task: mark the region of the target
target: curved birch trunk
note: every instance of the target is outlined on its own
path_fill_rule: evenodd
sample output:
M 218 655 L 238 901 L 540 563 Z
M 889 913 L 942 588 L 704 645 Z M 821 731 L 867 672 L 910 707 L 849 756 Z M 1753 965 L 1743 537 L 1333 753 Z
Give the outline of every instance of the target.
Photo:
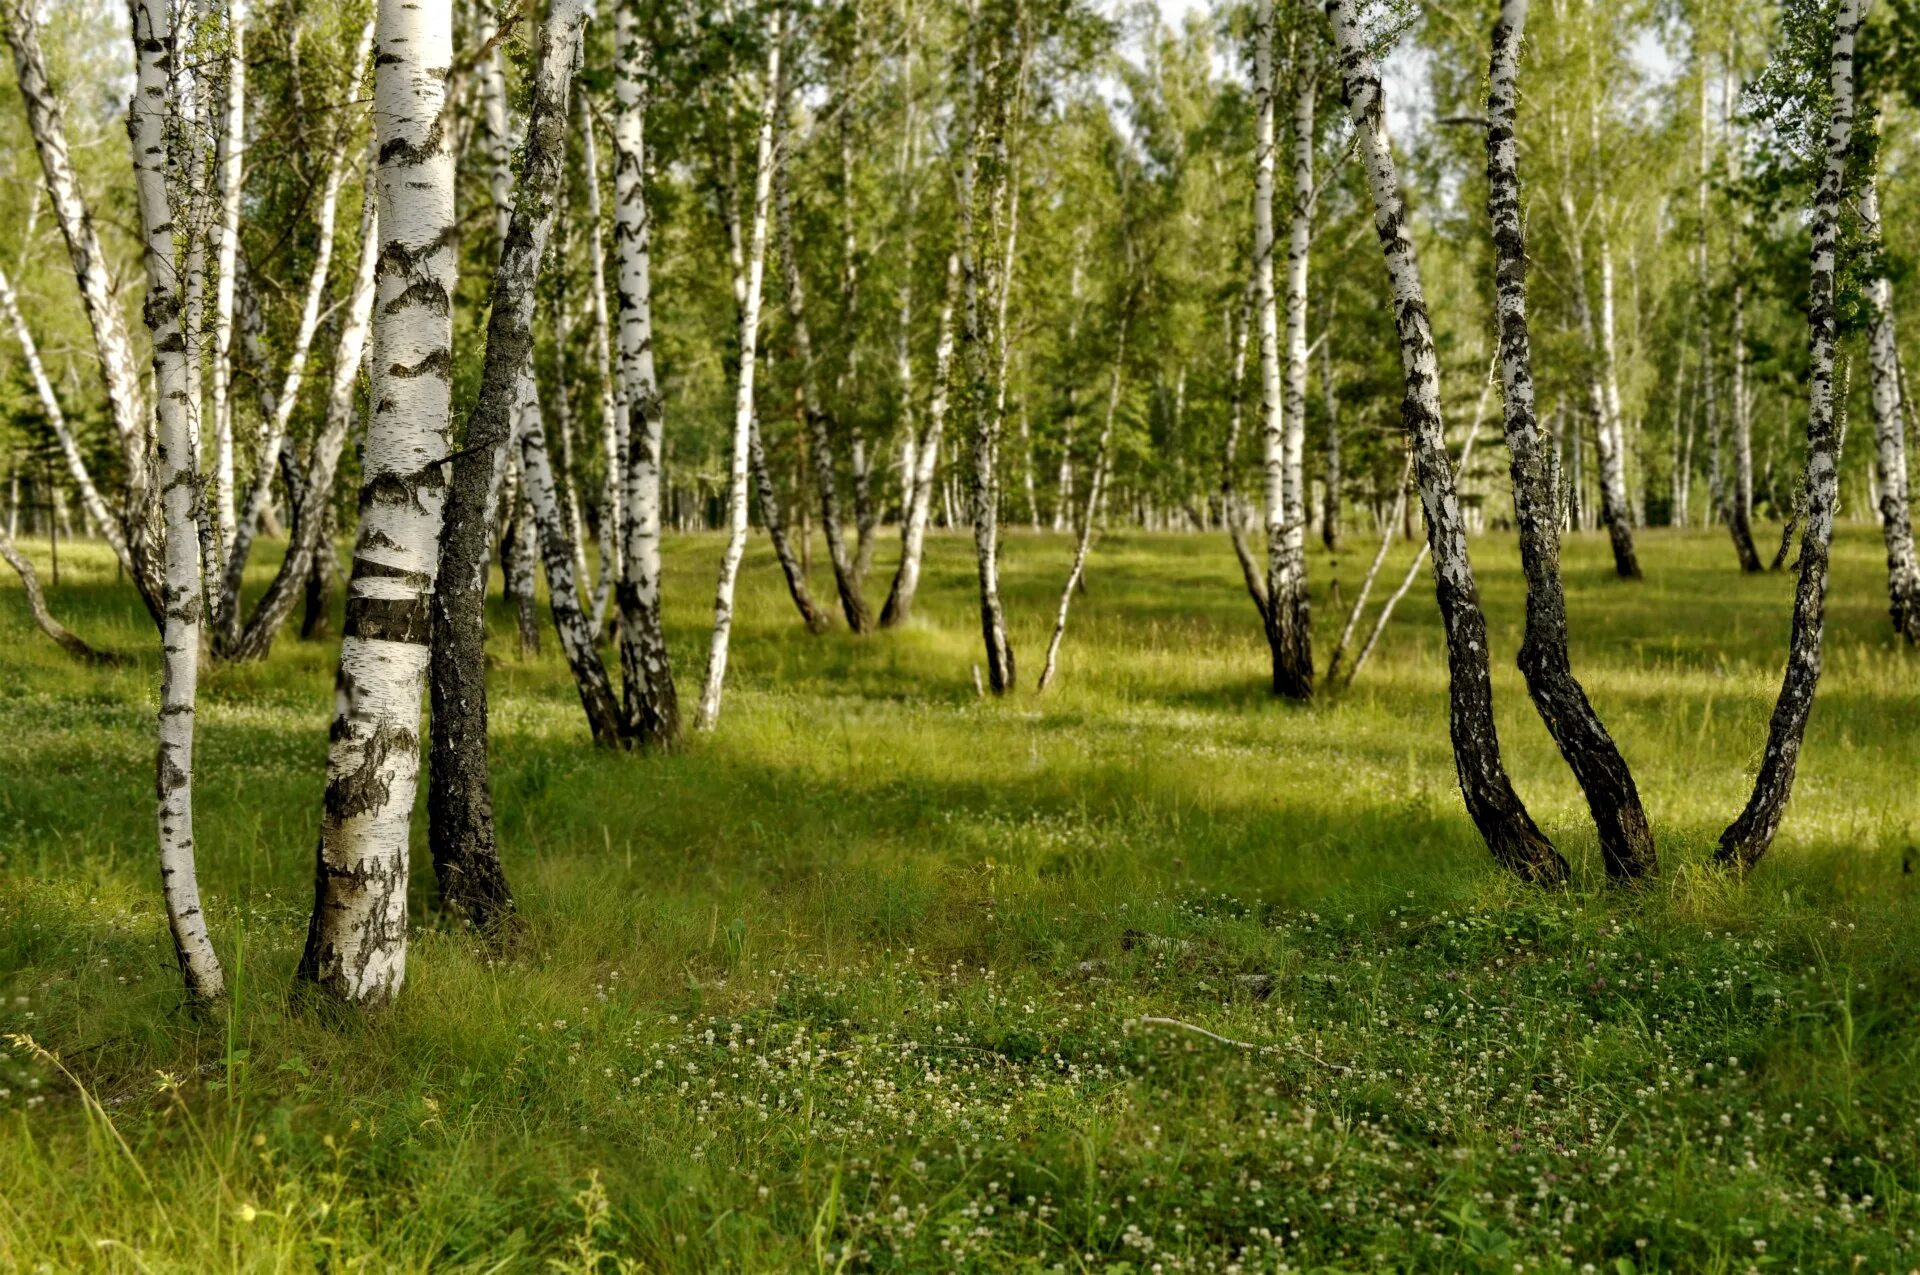
M 0 556 L 19 576 L 31 614 L 37 627 L 68 654 L 85 663 L 100 665 L 116 664 L 120 662 L 116 656 L 93 647 L 66 627 L 52 615 L 32 564 L 15 546 L 10 529 L 0 527 Z
M 1497 259 L 1497 307 L 1504 401 L 1504 425 L 1522 563 L 1527 585 L 1526 626 L 1518 661 L 1534 705 L 1584 793 L 1595 824 L 1608 875 L 1617 879 L 1637 879 L 1658 871 L 1651 829 L 1630 770 L 1570 668 L 1564 588 L 1560 577 L 1558 520 L 1536 412 L 1526 304 L 1526 263 L 1515 133 L 1517 60 L 1528 0 L 1505 0 L 1493 30 L 1487 133 L 1488 208 Z
M 171 13 L 164 0 L 131 0 L 130 9 L 138 74 L 128 113 L 148 288 L 144 311 L 152 335 L 156 422 L 154 475 L 165 523 L 164 655 L 156 776 L 160 870 L 171 934 L 188 996 L 201 1003 L 223 995 L 223 974 L 208 933 L 197 884 L 192 801 L 196 695 L 203 601 L 197 538 L 197 507 L 202 491 L 190 437 L 190 406 L 187 396 L 187 354 L 174 240 L 174 216 L 168 189 L 168 137 L 177 51 Z
M 344 304 L 344 319 L 339 330 L 325 414 L 320 431 L 312 442 L 303 482 L 294 497 L 288 548 L 271 583 L 228 653 L 233 660 L 265 659 L 277 634 L 301 599 L 321 558 L 330 560 L 331 548 L 326 541 L 335 475 L 355 414 L 355 393 L 372 313 L 378 255 L 377 200 L 374 189 L 377 167 L 376 138 L 368 139 L 365 189 L 360 227 L 360 249 L 354 280 Z
M 1451 734 L 1458 778 L 1469 813 L 1497 862 L 1527 881 L 1551 886 L 1565 882 L 1569 868 L 1529 816 L 1503 768 L 1493 715 L 1486 628 L 1467 551 L 1466 535 L 1439 413 L 1438 365 L 1415 254 L 1386 127 L 1386 117 L 1378 73 L 1355 17 L 1355 0 L 1328 0 L 1346 91 L 1375 208 L 1375 223 L 1391 283 L 1406 389 L 1402 418 L 1412 444 L 1433 561 L 1438 605 L 1447 634 Z
M 271 500 L 272 485 L 304 379 L 311 346 L 318 329 L 333 252 L 339 197 L 347 169 L 346 155 L 352 131 L 351 126 L 339 128 L 335 148 L 329 159 L 314 220 L 318 247 L 304 290 L 300 316 L 279 390 L 263 422 L 252 479 L 239 509 L 233 539 L 229 543 L 217 598 L 213 650 L 216 655 L 231 656 L 243 629 L 240 610 L 242 583 L 257 530 Z M 349 93 L 359 89 L 374 33 L 370 21 L 364 28 L 347 84 Z
M 1290 550 L 1291 492 L 1288 476 L 1288 436 L 1282 374 L 1278 310 L 1273 277 L 1276 236 L 1274 217 L 1277 148 L 1276 129 L 1275 0 L 1259 0 L 1255 20 L 1255 124 L 1253 236 L 1255 307 L 1259 339 L 1265 518 L 1267 541 L 1267 605 L 1262 613 L 1270 651 L 1273 693 L 1301 701 L 1312 695 L 1311 666 L 1297 662 L 1307 637 L 1296 630 L 1305 589 L 1296 587 Z M 1301 259 L 1301 283 L 1304 288 L 1305 259 Z M 1289 292 L 1293 281 L 1290 261 Z
M 1809 321 L 1811 365 L 1805 519 L 1786 673 L 1771 719 L 1766 744 L 1750 798 L 1739 816 L 1722 834 L 1715 860 L 1749 870 L 1767 851 L 1786 808 L 1820 672 L 1827 571 L 1837 493 L 1841 440 L 1836 420 L 1834 382 L 1836 332 L 1835 301 L 1839 216 L 1854 114 L 1854 46 L 1863 6 L 1860 0 L 1838 0 L 1831 56 L 1832 102 L 1825 159 L 1813 200 Z
M 872 626 L 871 615 L 864 598 L 853 551 L 847 545 L 841 516 L 834 449 L 827 411 L 820 394 L 816 358 L 805 313 L 805 299 L 794 231 L 785 153 L 775 156 L 774 197 L 788 320 L 800 367 L 801 401 L 825 539 L 844 616 L 854 634 L 866 633 Z M 787 109 L 784 99 L 777 108 L 783 112 Z M 787 150 L 784 141 L 778 151 Z
M 1114 358 L 1109 396 L 1101 431 L 1097 440 L 1087 501 L 1078 529 L 1074 558 L 1057 607 L 1055 623 L 1036 686 L 1036 693 L 1045 691 L 1054 678 L 1059 650 L 1064 637 L 1072 598 L 1083 578 L 1098 510 L 1106 482 L 1110 447 L 1120 400 L 1128 334 L 1128 316 L 1123 313 Z
M 908 464 L 911 468 L 908 503 L 903 515 L 901 556 L 880 620 L 881 627 L 896 627 L 910 619 L 919 583 L 939 457 L 948 410 L 955 337 L 955 307 L 960 268 L 958 253 L 948 254 L 943 301 L 936 330 L 936 344 L 926 430 L 916 446 L 909 434 Z
M 642 746 L 670 745 L 679 734 L 678 701 L 661 614 L 663 402 L 655 374 L 651 301 L 651 217 L 645 187 L 647 156 L 644 131 L 651 87 L 651 47 L 642 39 L 636 3 L 627 2 L 617 9 L 614 95 L 615 221 L 620 374 L 627 417 L 627 441 L 617 593 L 626 733 Z
M 494 472 L 503 465 L 524 389 L 531 381 L 536 288 L 565 171 L 569 90 L 585 23 L 585 0 L 555 0 L 541 30 L 520 176 L 492 285 L 481 387 L 460 450 L 452 459 L 440 544 L 440 566 L 433 597 L 429 840 L 442 900 L 449 909 L 475 927 L 491 931 L 510 923 L 515 905 L 498 854 L 490 790 L 485 652 L 485 589 L 498 511 Z
M 1871 400 L 1875 425 L 1878 506 L 1887 558 L 1890 613 L 1895 631 L 1911 645 L 1920 644 L 1920 565 L 1916 559 L 1909 507 L 1909 487 L 1902 388 L 1899 375 L 1892 284 L 1884 273 L 1877 273 L 1867 288 L 1873 309 L 1869 337 Z M 1869 173 L 1859 201 L 1863 227 L 1869 242 L 1877 246 L 1881 239 L 1880 213 L 1876 179 Z
M 784 108 L 783 37 L 782 11 L 775 7 L 768 17 L 768 56 L 758 140 L 751 230 L 747 247 L 739 319 L 739 369 L 736 386 L 734 431 L 729 478 L 729 534 L 716 587 L 715 617 L 704 680 L 695 720 L 697 730 L 712 731 L 717 724 L 729 651 L 735 583 L 748 532 L 748 476 L 755 424 L 754 374 L 775 157 L 774 133 L 777 114 Z
M 164 571 L 160 546 L 147 529 L 152 518 L 148 437 L 150 424 L 144 383 L 125 320 L 119 289 L 98 240 L 91 211 L 75 176 L 57 94 L 51 85 L 39 39 L 34 0 L 0 0 L 0 20 L 13 55 L 23 106 L 52 205 L 61 228 L 93 338 L 95 355 L 106 388 L 109 413 L 127 478 L 122 522 L 133 566 L 128 571 L 157 627 L 164 628 Z
M 378 1005 L 396 996 L 405 978 L 408 836 L 418 777 L 421 700 L 430 660 L 431 602 L 439 561 L 450 425 L 455 162 L 449 144 L 446 68 L 453 63 L 451 0 L 380 0 L 376 9 L 374 119 L 378 143 L 377 208 L 379 246 L 371 364 L 371 409 L 362 456 L 360 522 L 350 574 L 317 861 L 314 910 L 296 978 L 335 1000 L 358 1005 Z

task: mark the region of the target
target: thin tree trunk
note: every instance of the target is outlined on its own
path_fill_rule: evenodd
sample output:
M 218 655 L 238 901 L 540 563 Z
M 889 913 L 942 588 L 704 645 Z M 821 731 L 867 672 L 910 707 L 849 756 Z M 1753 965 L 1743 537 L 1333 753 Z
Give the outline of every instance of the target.
M 120 663 L 117 657 L 93 647 L 62 624 L 52 615 L 32 564 L 16 547 L 9 531 L 0 535 L 0 555 L 19 576 L 28 605 L 36 626 L 68 654 L 88 664 L 104 665 Z
M 1341 434 L 1338 413 L 1338 400 L 1331 357 L 1332 340 L 1323 338 L 1321 346 L 1322 365 L 1321 380 L 1327 420 L 1326 429 L 1326 467 L 1325 472 L 1326 494 L 1323 508 L 1322 541 L 1329 553 L 1337 552 L 1340 546 L 1340 526 L 1342 502 Z
M 1126 355 L 1129 315 L 1123 311 L 1114 355 L 1109 396 L 1101 432 L 1097 440 L 1086 508 L 1080 522 L 1072 565 L 1058 604 L 1055 623 L 1035 692 L 1045 692 L 1054 678 L 1059 650 L 1064 637 L 1072 598 L 1083 579 L 1094 527 L 1095 515 L 1106 480 L 1110 447 L 1119 406 Z
M 378 163 L 374 138 L 368 144 L 358 263 L 354 280 L 345 302 L 345 317 L 338 334 L 325 417 L 320 431 L 312 443 L 302 490 L 294 496 L 289 545 L 273 580 L 228 654 L 234 660 L 265 659 L 277 634 L 316 577 L 324 578 L 319 565 L 332 563 L 332 547 L 326 540 L 336 470 L 355 415 L 355 391 L 372 315 L 379 240 L 375 186 Z M 325 604 L 311 609 L 310 619 L 324 619 Z M 303 628 L 303 636 L 313 636 L 311 624 Z
M 485 672 L 485 588 L 497 515 L 494 472 L 504 461 L 526 384 L 531 380 L 536 289 L 565 169 L 569 90 L 585 19 L 584 0 L 555 0 L 540 35 L 520 176 L 513 196 L 510 220 L 492 283 L 481 387 L 459 452 L 452 459 L 440 545 L 440 568 L 433 595 L 431 758 L 428 802 L 430 845 L 442 900 L 451 912 L 480 929 L 493 931 L 510 922 L 515 906 L 497 852 L 488 760 L 488 696 Z M 549 577 L 555 594 L 562 582 Z
M 1559 535 L 1534 403 L 1534 388 L 1526 305 L 1526 261 L 1515 134 L 1517 61 L 1528 0 L 1505 0 L 1493 30 L 1487 137 L 1488 206 L 1497 258 L 1497 298 L 1505 428 L 1522 564 L 1527 583 L 1526 629 L 1518 661 L 1535 706 L 1588 801 L 1609 876 L 1634 880 L 1657 872 L 1657 857 L 1650 826 L 1630 770 L 1570 668 L 1565 597 L 1559 569 Z
M 960 269 L 958 253 L 948 255 L 943 301 L 936 331 L 936 343 L 926 431 L 915 452 L 908 453 L 907 464 L 911 468 L 908 506 L 903 516 L 901 557 L 880 620 L 881 627 L 893 627 L 905 623 L 910 618 L 921 574 L 926 531 L 931 513 L 936 473 L 948 410 L 955 337 L 955 304 Z
M 1329 0 L 1344 82 L 1373 198 L 1376 225 L 1392 286 L 1406 388 L 1402 415 L 1413 449 L 1434 564 L 1437 599 L 1448 642 L 1450 722 L 1457 774 L 1469 813 L 1497 862 L 1531 883 L 1558 884 L 1566 880 L 1569 868 L 1531 819 L 1510 782 L 1502 764 L 1493 714 L 1485 619 L 1480 609 L 1439 411 L 1438 366 L 1406 210 L 1387 133 L 1385 108 L 1377 70 L 1357 22 L 1355 0 Z
M 1326 678 L 1326 686 L 1337 689 L 1343 659 L 1393 540 L 1405 508 L 1408 487 L 1412 476 L 1413 458 L 1409 450 L 1396 490 L 1395 504 L 1382 526 L 1380 543 L 1359 588 L 1329 662 Z M 1354 667 L 1355 674 L 1382 629 L 1392 606 L 1391 602 L 1381 611 L 1381 617 Z M 1424 548 L 1395 596 L 1396 600 L 1409 588 L 1424 558 Z
M 198 1003 L 217 999 L 224 993 L 224 976 L 210 940 L 197 885 L 192 805 L 197 679 L 202 617 L 202 583 L 197 549 L 196 512 L 201 490 L 189 434 L 190 410 L 186 394 L 187 348 L 182 327 L 166 140 L 172 120 L 176 41 L 171 12 L 162 0 L 132 0 L 130 8 L 138 74 L 128 113 L 148 288 L 144 309 L 152 336 L 156 423 L 154 454 L 166 535 L 164 657 L 158 725 L 157 790 L 160 871 L 170 929 L 188 997 Z
M 626 525 L 625 494 L 630 405 L 626 400 L 628 389 L 624 376 L 616 377 L 613 363 L 610 313 L 607 298 L 602 204 L 596 135 L 585 94 L 580 101 L 582 140 L 588 198 L 588 250 L 593 311 L 593 347 L 601 393 L 602 447 L 606 457 L 607 475 L 603 490 L 599 535 L 600 570 L 594 586 L 593 629 L 602 632 L 614 584 L 624 578 L 622 528 Z
M 1588 354 L 1587 387 L 1590 414 L 1593 421 L 1600 497 L 1600 516 L 1609 534 L 1617 576 L 1635 580 L 1640 574 L 1627 501 L 1622 450 L 1615 412 L 1617 395 L 1609 392 L 1611 360 L 1611 254 L 1603 251 L 1602 320 L 1596 325 L 1586 275 L 1583 220 L 1576 215 L 1570 192 L 1562 192 L 1563 211 L 1568 227 L 1575 318 Z
M 1902 387 L 1900 383 L 1892 285 L 1883 271 L 1870 280 L 1868 291 L 1873 310 L 1869 332 L 1870 381 L 1876 443 L 1877 500 L 1887 557 L 1890 613 L 1895 631 L 1911 645 L 1920 644 L 1920 564 L 1916 560 L 1909 508 L 1909 488 Z M 1868 173 L 1859 202 L 1863 226 L 1868 242 L 1879 247 L 1881 232 L 1877 181 Z
M 1253 319 L 1255 284 L 1250 273 L 1236 321 L 1230 320 L 1232 357 L 1229 414 L 1224 446 L 1220 491 L 1223 519 L 1249 595 L 1259 614 L 1264 630 L 1268 625 L 1269 600 L 1266 577 L 1248 539 L 1247 532 L 1251 512 L 1237 490 L 1238 448 L 1244 416 L 1248 335 Z
M 374 118 L 379 148 L 377 185 L 380 262 L 372 343 L 371 415 L 362 454 L 361 518 L 348 588 L 347 615 L 339 664 L 312 917 L 297 977 L 337 1001 L 369 1006 L 391 1000 L 405 980 L 408 836 L 418 777 L 421 699 L 430 659 L 431 606 L 445 499 L 450 417 L 455 164 L 445 123 L 446 73 L 454 57 L 451 4 L 444 0 L 379 0 L 376 13 Z
M 637 0 L 621 4 L 616 14 L 615 123 L 615 235 L 618 277 L 620 373 L 628 419 L 620 575 L 617 588 L 626 733 L 643 747 L 671 745 L 679 733 L 678 702 L 661 615 L 661 487 L 664 434 L 663 403 L 655 376 L 651 300 L 651 216 L 645 188 L 647 158 L 644 131 L 651 90 L 651 47 L 641 38 Z
M 1813 200 L 1809 320 L 1811 363 L 1805 527 L 1799 557 L 1799 571 L 1787 665 L 1752 794 L 1740 815 L 1722 834 L 1715 860 L 1747 870 L 1766 853 L 1785 811 L 1820 672 L 1825 592 L 1841 447 L 1834 393 L 1836 328 L 1835 303 L 1839 216 L 1854 114 L 1854 46 L 1861 15 L 1861 0 L 1838 0 L 1831 57 L 1832 99 L 1825 160 Z
M 1728 407 L 1734 468 L 1731 492 L 1726 493 L 1726 520 L 1743 573 L 1756 573 L 1763 570 L 1752 529 L 1754 486 L 1750 394 L 1747 375 L 1748 357 L 1746 333 L 1744 242 L 1751 226 L 1751 211 L 1741 199 L 1729 251 L 1731 271 L 1731 327 L 1729 343 L 1731 381 Z M 1735 134 L 1734 113 L 1736 82 L 1730 61 L 1726 71 L 1723 120 L 1727 138 L 1725 153 L 1728 186 L 1736 191 L 1742 179 L 1742 144 Z
M 231 0 L 227 7 L 227 54 L 225 70 L 225 102 L 220 136 L 217 180 L 219 215 L 214 228 L 215 274 L 212 356 L 210 378 L 212 420 L 213 554 L 205 566 L 210 582 L 224 581 L 228 553 L 237 538 L 234 441 L 233 343 L 239 252 L 240 215 L 245 173 L 246 75 L 245 37 L 246 15 L 244 0 Z M 214 616 L 216 628 L 224 627 L 221 614 Z
M 1264 440 L 1265 512 L 1267 543 L 1267 606 L 1263 614 L 1271 661 L 1272 693 L 1301 701 L 1312 698 L 1311 666 L 1299 666 L 1298 656 L 1311 638 L 1298 632 L 1304 589 L 1297 586 L 1289 545 L 1291 503 L 1287 461 L 1288 438 L 1281 364 L 1279 320 L 1273 277 L 1275 245 L 1274 209 L 1277 149 L 1276 128 L 1275 0 L 1258 0 L 1255 23 L 1255 175 L 1253 246 L 1255 290 L 1261 376 L 1261 417 Z
M 1292 193 L 1286 273 L 1286 357 L 1281 418 L 1281 483 L 1284 518 L 1277 541 L 1269 513 L 1269 623 L 1276 664 L 1274 690 L 1290 698 L 1307 699 L 1312 693 L 1313 662 L 1305 545 L 1308 523 L 1303 459 L 1308 368 L 1307 289 L 1313 206 L 1314 109 L 1318 88 L 1318 33 L 1310 30 L 1299 34 L 1294 74 Z
M 839 501 L 835 457 L 827 411 L 819 390 L 816 360 L 805 312 L 805 299 L 793 223 L 784 139 L 778 150 L 773 181 L 781 259 L 786 295 L 786 310 L 800 368 L 799 381 L 802 414 L 808 438 L 823 530 L 843 613 L 853 633 L 866 633 L 872 626 L 853 555 L 845 540 Z M 783 113 L 788 109 L 784 99 L 778 106 Z
M 715 618 L 704 681 L 695 721 L 697 730 L 710 731 L 717 727 L 730 642 L 735 584 L 748 533 L 748 478 L 755 420 L 754 375 L 774 168 L 776 119 L 786 105 L 783 63 L 784 22 L 780 8 L 769 13 L 767 66 L 758 135 L 752 221 L 745 263 L 745 287 L 739 312 L 739 370 L 736 384 L 734 429 L 728 492 L 729 535 L 716 587 Z

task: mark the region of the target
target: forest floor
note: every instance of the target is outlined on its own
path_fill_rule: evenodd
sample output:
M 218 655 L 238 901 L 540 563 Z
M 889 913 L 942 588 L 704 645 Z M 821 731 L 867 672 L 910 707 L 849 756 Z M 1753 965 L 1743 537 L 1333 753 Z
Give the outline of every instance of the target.
M 1610 579 L 1603 539 L 1577 538 L 1567 556 L 1576 667 L 1636 771 L 1662 845 L 1663 876 L 1638 893 L 1608 888 L 1579 796 L 1511 670 L 1522 612 L 1512 541 L 1474 542 L 1494 642 L 1499 722 L 1517 787 L 1578 872 L 1570 891 L 1534 893 L 1497 875 L 1461 809 L 1447 748 L 1442 647 L 1429 584 L 1411 592 L 1355 687 L 1302 708 L 1268 698 L 1258 628 L 1222 538 L 1113 534 L 1098 544 L 1051 693 L 1029 692 L 1070 548 L 1062 538 L 1011 534 L 1006 578 L 1024 689 L 998 703 L 976 698 L 970 668 L 979 646 L 966 541 L 936 537 L 918 621 L 867 639 L 802 632 L 761 541 L 748 561 L 721 730 L 662 757 L 595 752 L 557 650 L 517 661 L 507 613 L 494 611 L 496 811 L 529 937 L 499 956 L 437 914 L 417 816 L 414 940 L 403 997 L 387 1015 L 340 1024 L 287 1002 L 309 906 L 335 647 L 283 637 L 270 663 L 205 672 L 196 794 L 201 874 L 234 998 L 212 1019 L 184 1013 L 158 899 L 151 793 L 157 642 L 104 554 L 64 551 L 55 607 L 83 635 L 138 659 L 120 670 L 81 670 L 31 630 L 11 580 L 0 595 L 0 1270 L 1064 1270 L 1905 1270 L 1920 1266 L 1920 659 L 1891 641 L 1877 532 L 1849 525 L 1839 539 L 1825 673 L 1789 816 L 1772 853 L 1745 883 L 1702 867 L 1745 795 L 1782 667 L 1791 579 L 1740 576 L 1722 534 L 1646 533 L 1641 584 Z M 669 632 L 687 698 L 702 661 L 717 541 L 670 542 Z M 1323 552 L 1311 563 L 1321 661 L 1337 627 Z M 1338 563 L 1349 594 L 1372 546 L 1355 543 Z

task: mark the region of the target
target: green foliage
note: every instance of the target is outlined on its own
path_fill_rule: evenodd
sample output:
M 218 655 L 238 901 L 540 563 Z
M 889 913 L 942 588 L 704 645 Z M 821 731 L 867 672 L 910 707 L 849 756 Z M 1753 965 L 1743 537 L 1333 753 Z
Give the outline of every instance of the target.
M 0 588 L 0 768 L 0 1034 L 0 1115 L 0 1265 L 12 1269 L 834 1270 L 1522 1269 L 1902 1270 L 1920 1241 L 1920 1036 L 1913 1021 L 1917 797 L 1897 776 L 1918 743 L 1910 672 L 1884 630 L 1876 532 L 1846 525 L 1838 538 L 1825 678 L 1782 842 L 1744 885 L 1702 870 L 1716 831 L 1739 802 L 1775 687 L 1790 580 L 1733 574 L 1719 532 L 1644 537 L 1648 579 L 1624 592 L 1599 537 L 1574 537 L 1566 558 L 1577 662 L 1634 765 L 1663 844 L 1664 876 L 1635 895 L 1606 888 L 1580 798 L 1510 670 L 1522 612 L 1512 543 L 1476 541 L 1508 761 L 1532 808 L 1581 872 L 1565 895 L 1526 892 L 1491 869 L 1460 807 L 1446 745 L 1443 647 L 1428 591 L 1410 594 L 1355 690 L 1303 710 L 1265 696 L 1260 633 L 1216 538 L 1104 536 L 1053 696 L 976 699 L 972 566 L 963 537 L 935 537 L 916 625 L 874 640 L 801 633 L 762 547 L 743 576 L 729 714 L 719 733 L 655 758 L 590 750 L 560 658 L 514 661 L 508 610 L 494 612 L 496 809 L 529 932 L 517 951 L 494 953 L 435 912 L 421 837 L 408 989 L 388 1016 L 344 1022 L 291 1009 L 285 995 L 305 926 L 334 647 L 284 640 L 268 665 L 210 668 L 203 682 L 197 837 L 214 932 L 236 987 L 224 1019 L 185 1015 L 152 879 L 148 777 L 154 651 L 139 608 L 97 548 L 74 554 L 53 603 L 82 632 L 140 660 L 126 671 L 81 671 L 30 631 L 15 588 Z M 1005 565 L 1015 641 L 1039 640 L 1069 548 L 1061 537 L 1012 536 Z M 668 631 L 684 652 L 704 627 L 713 537 L 669 542 Z M 1175 1019 L 1252 1046 L 1246 1050 L 1143 1018 Z

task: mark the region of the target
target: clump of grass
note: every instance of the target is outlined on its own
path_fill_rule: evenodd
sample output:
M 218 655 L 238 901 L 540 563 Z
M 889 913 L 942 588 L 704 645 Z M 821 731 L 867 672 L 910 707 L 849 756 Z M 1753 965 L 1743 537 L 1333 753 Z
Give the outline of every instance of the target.
M 287 640 L 265 666 L 208 670 L 197 798 L 203 877 L 235 998 L 214 1020 L 182 1013 L 150 867 L 151 636 L 104 555 L 63 561 L 62 614 L 141 664 L 109 672 L 74 668 L 0 606 L 12 674 L 0 687 L 0 1031 L 33 1041 L 0 1047 L 0 1268 L 747 1270 L 1905 1269 L 1920 1246 L 1920 982 L 1908 948 L 1920 911 L 1904 863 L 1920 812 L 1901 760 L 1919 747 L 1910 663 L 1883 633 L 1874 538 L 1855 528 L 1840 538 L 1828 667 L 1791 814 L 1773 857 L 1745 884 L 1700 870 L 1718 828 L 1738 805 L 1777 679 L 1789 581 L 1738 576 L 1720 536 L 1648 536 L 1644 586 L 1608 580 L 1603 544 L 1576 539 L 1567 556 L 1577 660 L 1646 793 L 1666 855 L 1663 878 L 1631 896 L 1606 889 L 1575 790 L 1510 671 L 1498 669 L 1501 727 L 1520 789 L 1583 874 L 1574 891 L 1541 896 L 1496 876 L 1458 806 L 1444 734 L 1444 669 L 1430 600 L 1412 596 L 1353 694 L 1299 710 L 1263 696 L 1258 633 L 1221 547 L 1199 538 L 1114 536 L 1103 542 L 1054 693 L 978 701 L 964 544 L 936 543 L 917 625 L 868 639 L 800 633 L 768 563 L 750 561 L 723 729 L 662 758 L 591 751 L 558 656 L 495 668 L 497 810 L 529 934 L 508 959 L 442 922 L 421 879 L 409 987 L 390 1015 L 341 1025 L 290 1010 L 285 994 L 305 927 L 332 649 Z M 1007 557 L 1017 640 L 1039 641 L 1064 542 L 1016 536 Z M 697 651 L 709 540 L 672 545 L 668 624 L 679 651 Z M 1519 585 L 1508 545 L 1475 547 L 1498 652 L 1518 643 Z

